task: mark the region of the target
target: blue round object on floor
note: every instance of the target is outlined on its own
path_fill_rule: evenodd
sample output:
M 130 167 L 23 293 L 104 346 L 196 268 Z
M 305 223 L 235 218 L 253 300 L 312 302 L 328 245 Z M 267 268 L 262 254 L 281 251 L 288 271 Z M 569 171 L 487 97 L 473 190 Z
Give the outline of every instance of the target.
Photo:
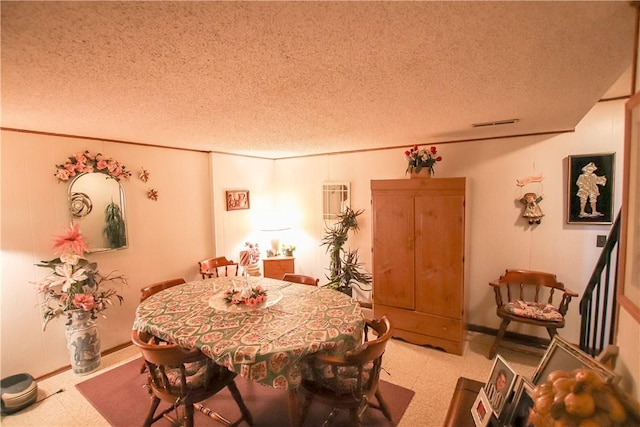
M 23 409 L 35 402 L 37 398 L 37 383 L 31 375 L 26 373 L 21 373 L 1 379 L 1 409 L 2 415 L 14 413 Z

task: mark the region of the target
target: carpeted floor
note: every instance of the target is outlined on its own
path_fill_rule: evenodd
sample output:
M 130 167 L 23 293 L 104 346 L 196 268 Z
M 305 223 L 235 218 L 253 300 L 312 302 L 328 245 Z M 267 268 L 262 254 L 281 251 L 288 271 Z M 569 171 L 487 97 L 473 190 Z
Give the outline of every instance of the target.
M 486 356 L 495 337 L 468 331 L 463 357 L 425 346 L 418 346 L 394 339 L 389 341 L 383 360 L 382 380 L 413 390 L 415 394 L 397 427 L 435 427 L 442 426 L 458 377 L 462 376 L 480 381 L 486 381 L 493 362 Z M 139 349 L 129 346 L 103 357 L 100 370 L 86 376 L 79 376 L 67 371 L 38 382 L 38 396 L 39 402 L 15 414 L 1 417 L 0 424 L 4 427 L 87 427 L 110 427 L 109 423 L 78 390 L 75 385 L 140 357 Z M 518 345 L 507 341 L 500 349 L 500 353 L 518 374 L 530 377 L 539 363 L 544 350 Z M 216 425 L 208 421 L 196 425 Z M 61 393 L 51 395 L 61 389 L 65 390 Z
M 146 374 L 139 374 L 142 359 L 137 359 L 76 385 L 82 394 L 113 427 L 125 427 L 142 424 L 146 416 L 150 403 L 149 393 L 142 387 L 146 382 Z M 241 377 L 236 377 L 236 383 L 253 418 L 255 427 L 278 427 L 288 424 L 288 393 L 284 390 L 278 390 L 266 387 Z M 382 381 L 381 391 L 392 413 L 393 420 L 397 423 L 404 413 L 414 394 L 411 390 Z M 204 405 L 232 421 L 239 419 L 241 414 L 229 391 L 225 389 L 207 401 Z M 307 426 L 320 426 L 332 410 L 324 405 L 313 403 L 309 413 Z M 384 417 L 380 411 L 369 409 L 364 415 L 364 423 L 369 426 L 392 426 Z M 341 410 L 332 425 L 337 427 L 349 425 L 348 413 Z M 195 419 L 195 425 L 207 425 L 204 414 L 196 413 L 201 420 Z M 170 425 L 169 421 L 163 420 L 155 425 Z M 170 405 L 162 403 L 161 409 Z

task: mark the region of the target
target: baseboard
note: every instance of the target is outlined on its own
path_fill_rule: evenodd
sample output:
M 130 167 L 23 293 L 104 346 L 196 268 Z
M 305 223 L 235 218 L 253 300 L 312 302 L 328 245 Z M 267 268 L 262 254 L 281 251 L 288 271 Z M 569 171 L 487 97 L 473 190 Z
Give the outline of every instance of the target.
M 71 369 L 71 365 L 67 365 L 48 373 L 47 373 L 35 378 L 36 382 L 41 381 L 48 378 L 56 375 Z M 131 341 L 124 343 L 108 349 L 101 352 L 101 357 L 128 347 L 132 345 Z
M 513 342 L 513 343 L 520 344 L 537 348 L 546 348 L 549 344 L 550 340 L 546 338 L 538 337 L 514 332 L 506 331 L 503 340 Z M 470 324 L 466 324 L 467 330 L 495 336 L 496 336 L 499 330 L 483 326 Z

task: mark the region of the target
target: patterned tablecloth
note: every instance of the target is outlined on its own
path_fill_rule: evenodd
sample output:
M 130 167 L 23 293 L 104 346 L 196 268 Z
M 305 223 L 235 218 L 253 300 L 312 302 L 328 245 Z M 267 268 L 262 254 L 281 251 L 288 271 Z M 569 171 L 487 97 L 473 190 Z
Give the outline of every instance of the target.
M 225 290 L 233 286 L 233 282 L 241 283 L 241 278 L 222 277 L 193 282 L 170 288 L 153 295 L 138 306 L 133 328 L 147 331 L 163 339 L 188 348 L 196 347 L 216 362 L 245 377 L 271 387 L 283 389 L 294 389 L 301 381 L 299 360 L 307 355 L 324 349 L 341 354 L 354 347 L 362 340 L 364 317 L 358 304 L 345 294 L 333 290 L 260 277 L 249 277 L 251 286 L 262 285 L 272 302 L 281 297 L 276 303 L 250 310 L 246 309 L 238 310 L 233 306 L 229 310 L 219 303 Z

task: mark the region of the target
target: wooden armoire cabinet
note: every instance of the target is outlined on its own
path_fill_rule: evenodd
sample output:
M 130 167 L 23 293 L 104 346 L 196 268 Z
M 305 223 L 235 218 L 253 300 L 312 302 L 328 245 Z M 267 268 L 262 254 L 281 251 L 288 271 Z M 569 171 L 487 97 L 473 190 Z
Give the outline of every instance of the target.
M 466 178 L 424 178 L 420 179 L 371 180 L 373 225 L 373 308 L 376 319 L 386 315 L 394 325 L 394 336 L 416 344 L 438 347 L 455 354 L 462 354 L 464 345 L 464 298 L 465 212 Z

